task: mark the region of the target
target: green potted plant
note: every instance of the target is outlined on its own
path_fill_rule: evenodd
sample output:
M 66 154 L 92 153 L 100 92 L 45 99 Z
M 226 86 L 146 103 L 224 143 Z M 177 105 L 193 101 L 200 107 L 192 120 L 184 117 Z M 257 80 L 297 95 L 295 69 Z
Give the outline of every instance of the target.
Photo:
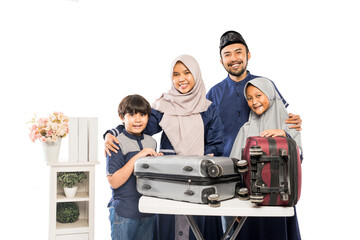
M 71 198 L 75 197 L 77 190 L 77 183 L 82 183 L 87 177 L 88 176 L 84 173 L 86 172 L 59 172 L 57 177 L 59 182 L 60 182 L 64 190 L 65 194 L 66 197 Z
M 57 203 L 56 218 L 57 221 L 61 223 L 72 223 L 78 220 L 80 213 L 78 205 L 74 202 L 64 202 L 60 203 Z

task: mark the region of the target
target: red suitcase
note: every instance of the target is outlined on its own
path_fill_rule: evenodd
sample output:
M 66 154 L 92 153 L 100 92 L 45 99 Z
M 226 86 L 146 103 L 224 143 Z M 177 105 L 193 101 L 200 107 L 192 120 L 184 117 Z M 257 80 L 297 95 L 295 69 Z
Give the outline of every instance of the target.
M 275 206 L 294 206 L 298 201 L 300 197 L 301 187 L 301 161 L 298 147 L 295 141 L 291 138 L 279 137 L 272 138 L 256 137 L 249 137 L 247 140 L 246 145 L 242 153 L 242 159 L 248 161 L 249 170 L 245 174 L 244 182 L 246 186 L 249 190 L 250 194 L 250 200 L 258 205 Z

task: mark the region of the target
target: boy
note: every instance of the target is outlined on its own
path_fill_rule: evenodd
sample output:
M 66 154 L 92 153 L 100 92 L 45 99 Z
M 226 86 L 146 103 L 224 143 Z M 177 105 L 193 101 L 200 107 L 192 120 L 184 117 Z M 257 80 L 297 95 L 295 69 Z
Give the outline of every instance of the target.
M 155 152 L 156 146 L 156 141 L 151 137 L 142 133 L 147 124 L 151 109 L 150 105 L 145 98 L 139 95 L 129 95 L 122 100 L 118 108 L 118 113 L 121 120 L 125 124 L 125 129 L 117 137 L 119 150 L 115 153 L 106 156 L 107 164 L 107 177 L 112 189 L 112 197 L 108 205 L 110 213 L 109 217 L 111 224 L 111 235 L 113 240 L 120 239 L 153 239 L 154 220 L 152 215 L 140 213 L 138 209 L 138 204 L 140 196 L 136 189 L 136 179 L 133 173 L 135 161 L 142 157 L 160 155 Z

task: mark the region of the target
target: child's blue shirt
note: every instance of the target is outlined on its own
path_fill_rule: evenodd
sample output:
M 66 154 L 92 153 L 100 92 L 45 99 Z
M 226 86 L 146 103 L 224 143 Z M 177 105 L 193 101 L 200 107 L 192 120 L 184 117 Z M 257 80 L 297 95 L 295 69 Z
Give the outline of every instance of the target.
M 135 136 L 128 133 L 125 129 L 116 137 L 119 141 L 119 149 L 117 153 L 112 152 L 112 156 L 107 155 L 106 160 L 106 169 L 107 175 L 112 175 L 118 170 L 122 168 L 131 158 L 144 148 L 151 148 L 156 150 L 156 141 L 150 136 L 143 134 L 140 136 Z M 116 189 L 112 189 L 112 197 L 110 201 L 108 207 L 113 201 L 113 205 L 117 214 L 118 215 L 127 218 L 136 218 L 150 216 L 149 214 L 144 214 L 138 211 L 138 205 L 139 199 L 141 195 L 136 189 L 136 178 L 132 173 L 129 178 L 123 185 Z

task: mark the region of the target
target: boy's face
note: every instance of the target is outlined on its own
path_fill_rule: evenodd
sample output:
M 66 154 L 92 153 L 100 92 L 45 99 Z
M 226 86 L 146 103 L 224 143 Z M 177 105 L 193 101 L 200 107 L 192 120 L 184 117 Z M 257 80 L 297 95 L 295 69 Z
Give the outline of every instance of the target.
M 142 132 L 145 128 L 147 124 L 148 120 L 148 115 L 143 113 L 138 113 L 126 113 L 123 119 L 120 115 L 120 118 L 124 123 L 126 131 L 131 134 L 136 136 L 140 136 Z
M 179 92 L 183 94 L 187 93 L 194 87 L 195 83 L 194 77 L 193 76 L 189 69 L 181 62 L 177 62 L 174 67 L 173 72 L 173 84 L 174 86 Z
M 248 104 L 252 111 L 253 111 L 258 115 L 260 115 L 264 113 L 269 107 L 270 102 L 266 95 L 260 90 L 252 85 L 248 85 L 247 89 L 246 90 L 246 96 Z

